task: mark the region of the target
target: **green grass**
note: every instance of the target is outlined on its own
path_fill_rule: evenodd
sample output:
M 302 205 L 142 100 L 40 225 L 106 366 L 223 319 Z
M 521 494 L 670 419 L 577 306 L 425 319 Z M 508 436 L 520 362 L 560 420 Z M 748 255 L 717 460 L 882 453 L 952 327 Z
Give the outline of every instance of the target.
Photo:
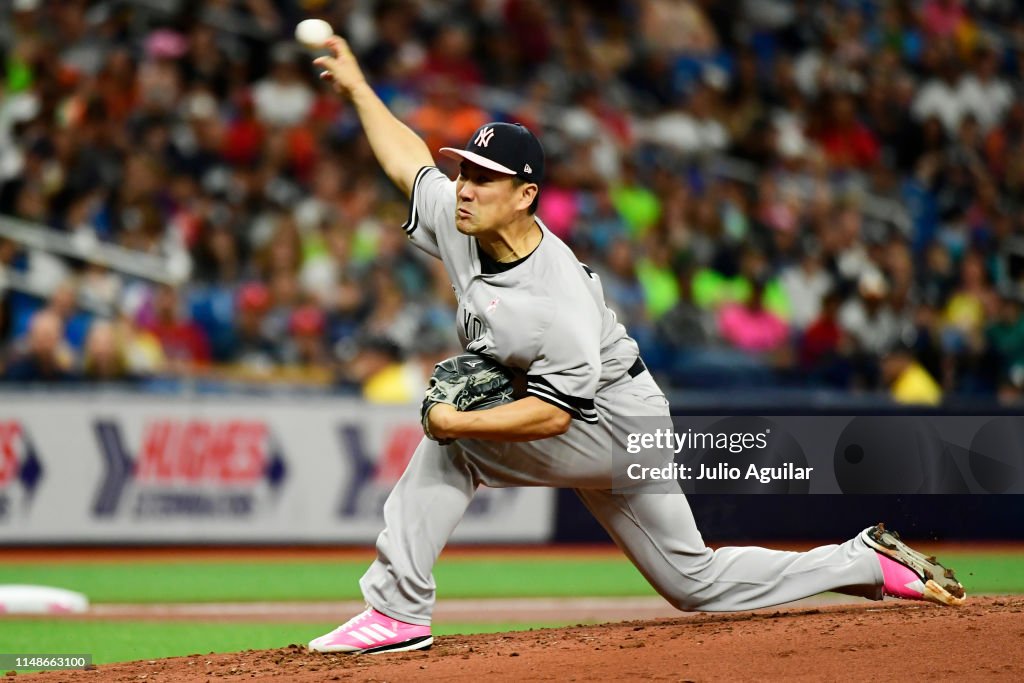
M 367 567 L 365 561 L 320 562 L 276 561 L 272 562 L 196 562 L 137 563 L 0 564 L 0 583 L 27 583 L 56 586 L 81 591 L 96 603 L 322 600 L 359 599 L 358 580 Z M 655 594 L 635 568 L 625 558 L 503 558 L 495 559 L 455 558 L 439 562 L 435 572 L 440 598 L 598 596 L 642 596 Z M 1007 553 L 945 552 L 941 558 L 956 569 L 958 576 L 971 593 L 1024 593 L 1024 554 Z
M 940 559 L 945 565 L 955 569 L 957 577 L 965 587 L 969 594 L 996 593 L 1024 593 L 1024 554 L 996 552 L 991 553 L 963 552 L 942 552 Z
M 118 622 L 83 622 L 62 620 L 4 619 L 0 621 L 0 650 L 6 653 L 69 654 L 91 654 L 95 664 L 123 661 L 144 660 L 176 656 L 284 647 L 293 643 L 302 644 L 336 627 L 338 623 L 301 623 L 279 624 L 268 623 Z M 444 624 L 433 627 L 434 635 L 499 632 L 562 625 L 554 623 L 539 624 L 501 623 L 495 624 Z
M 368 566 L 366 561 L 322 562 L 194 562 L 138 563 L 0 564 L 0 583 L 27 583 L 54 586 L 80 591 L 96 603 L 322 600 L 360 599 L 358 580 Z M 572 595 L 601 596 L 654 595 L 653 591 L 634 567 L 625 559 L 465 559 L 459 558 L 440 562 L 434 572 L 441 598 L 506 597 L 546 597 Z

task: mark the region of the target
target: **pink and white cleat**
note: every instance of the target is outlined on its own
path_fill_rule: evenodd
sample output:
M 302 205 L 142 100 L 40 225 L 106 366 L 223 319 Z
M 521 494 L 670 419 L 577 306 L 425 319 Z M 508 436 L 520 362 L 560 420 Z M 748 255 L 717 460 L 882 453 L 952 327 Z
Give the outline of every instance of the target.
M 957 580 L 952 570 L 941 565 L 934 556 L 927 557 L 906 545 L 896 532 L 885 529 L 882 523 L 862 531 L 861 538 L 875 550 L 881 566 L 884 582 L 883 591 L 885 595 L 904 599 L 925 600 L 944 605 L 962 605 L 966 599 L 964 588 Z
M 433 643 L 430 627 L 405 623 L 391 618 L 370 607 L 366 610 L 332 631 L 311 641 L 308 646 L 310 651 L 325 653 L 371 654 L 429 649 Z

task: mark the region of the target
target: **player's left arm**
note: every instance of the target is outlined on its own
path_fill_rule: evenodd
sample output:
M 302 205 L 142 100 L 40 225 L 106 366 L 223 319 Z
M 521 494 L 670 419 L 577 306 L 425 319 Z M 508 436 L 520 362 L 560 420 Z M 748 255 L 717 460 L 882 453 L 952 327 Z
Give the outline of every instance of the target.
M 564 434 L 570 428 L 571 416 L 567 411 L 533 396 L 527 397 L 489 409 L 462 412 L 447 404 L 437 404 L 429 411 L 430 433 L 440 440 L 467 438 L 516 442 L 537 440 Z
M 476 438 L 488 440 L 527 441 L 557 436 L 569 430 L 573 418 L 589 423 L 599 422 L 594 402 L 600 368 L 599 323 L 582 300 L 570 306 L 567 299 L 537 301 L 536 310 L 547 308 L 548 312 L 537 346 L 530 351 L 534 361 L 527 371 L 526 396 L 513 402 L 485 410 L 460 412 L 449 406 L 437 405 L 428 415 L 431 434 L 440 439 Z

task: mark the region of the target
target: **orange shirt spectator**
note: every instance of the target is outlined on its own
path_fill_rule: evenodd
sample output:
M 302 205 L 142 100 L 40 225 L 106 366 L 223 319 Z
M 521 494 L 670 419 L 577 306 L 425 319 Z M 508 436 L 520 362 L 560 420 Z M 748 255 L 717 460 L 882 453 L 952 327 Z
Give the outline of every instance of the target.
M 466 101 L 455 82 L 443 78 L 432 81 L 425 89 L 427 99 L 408 119 L 410 126 L 422 135 L 429 149 L 434 152 L 441 147 L 448 146 L 463 147 L 476 130 L 491 119 L 484 110 Z

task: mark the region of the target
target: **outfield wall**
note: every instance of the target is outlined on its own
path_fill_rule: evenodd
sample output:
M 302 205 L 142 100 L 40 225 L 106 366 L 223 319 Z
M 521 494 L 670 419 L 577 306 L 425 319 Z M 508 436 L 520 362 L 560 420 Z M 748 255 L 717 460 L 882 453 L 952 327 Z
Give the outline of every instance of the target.
M 358 400 L 329 397 L 208 395 L 188 397 L 89 391 L 80 393 L 0 392 L 0 544 L 371 544 L 383 525 L 382 504 L 422 435 L 415 406 L 392 407 L 370 406 Z M 688 499 L 705 539 L 729 541 L 839 539 L 879 520 L 918 535 L 942 540 L 1024 539 L 1024 495 L 759 495 L 697 494 Z M 480 543 L 607 542 L 609 538 L 569 490 L 482 488 L 454 535 L 454 542 Z M 727 406 L 730 413 L 772 414 L 772 407 Z M 1018 485 L 1024 471 L 1024 461 L 1005 470 L 1008 484 Z M 673 412 L 697 413 L 692 405 Z
M 0 393 L 0 543 L 372 543 L 383 526 L 382 504 L 422 436 L 416 407 L 380 407 L 349 399 L 216 397 L 185 398 L 91 392 L 87 394 Z M 505 543 L 550 541 L 554 526 L 555 492 L 540 488 L 481 489 L 455 533 L 454 541 Z

